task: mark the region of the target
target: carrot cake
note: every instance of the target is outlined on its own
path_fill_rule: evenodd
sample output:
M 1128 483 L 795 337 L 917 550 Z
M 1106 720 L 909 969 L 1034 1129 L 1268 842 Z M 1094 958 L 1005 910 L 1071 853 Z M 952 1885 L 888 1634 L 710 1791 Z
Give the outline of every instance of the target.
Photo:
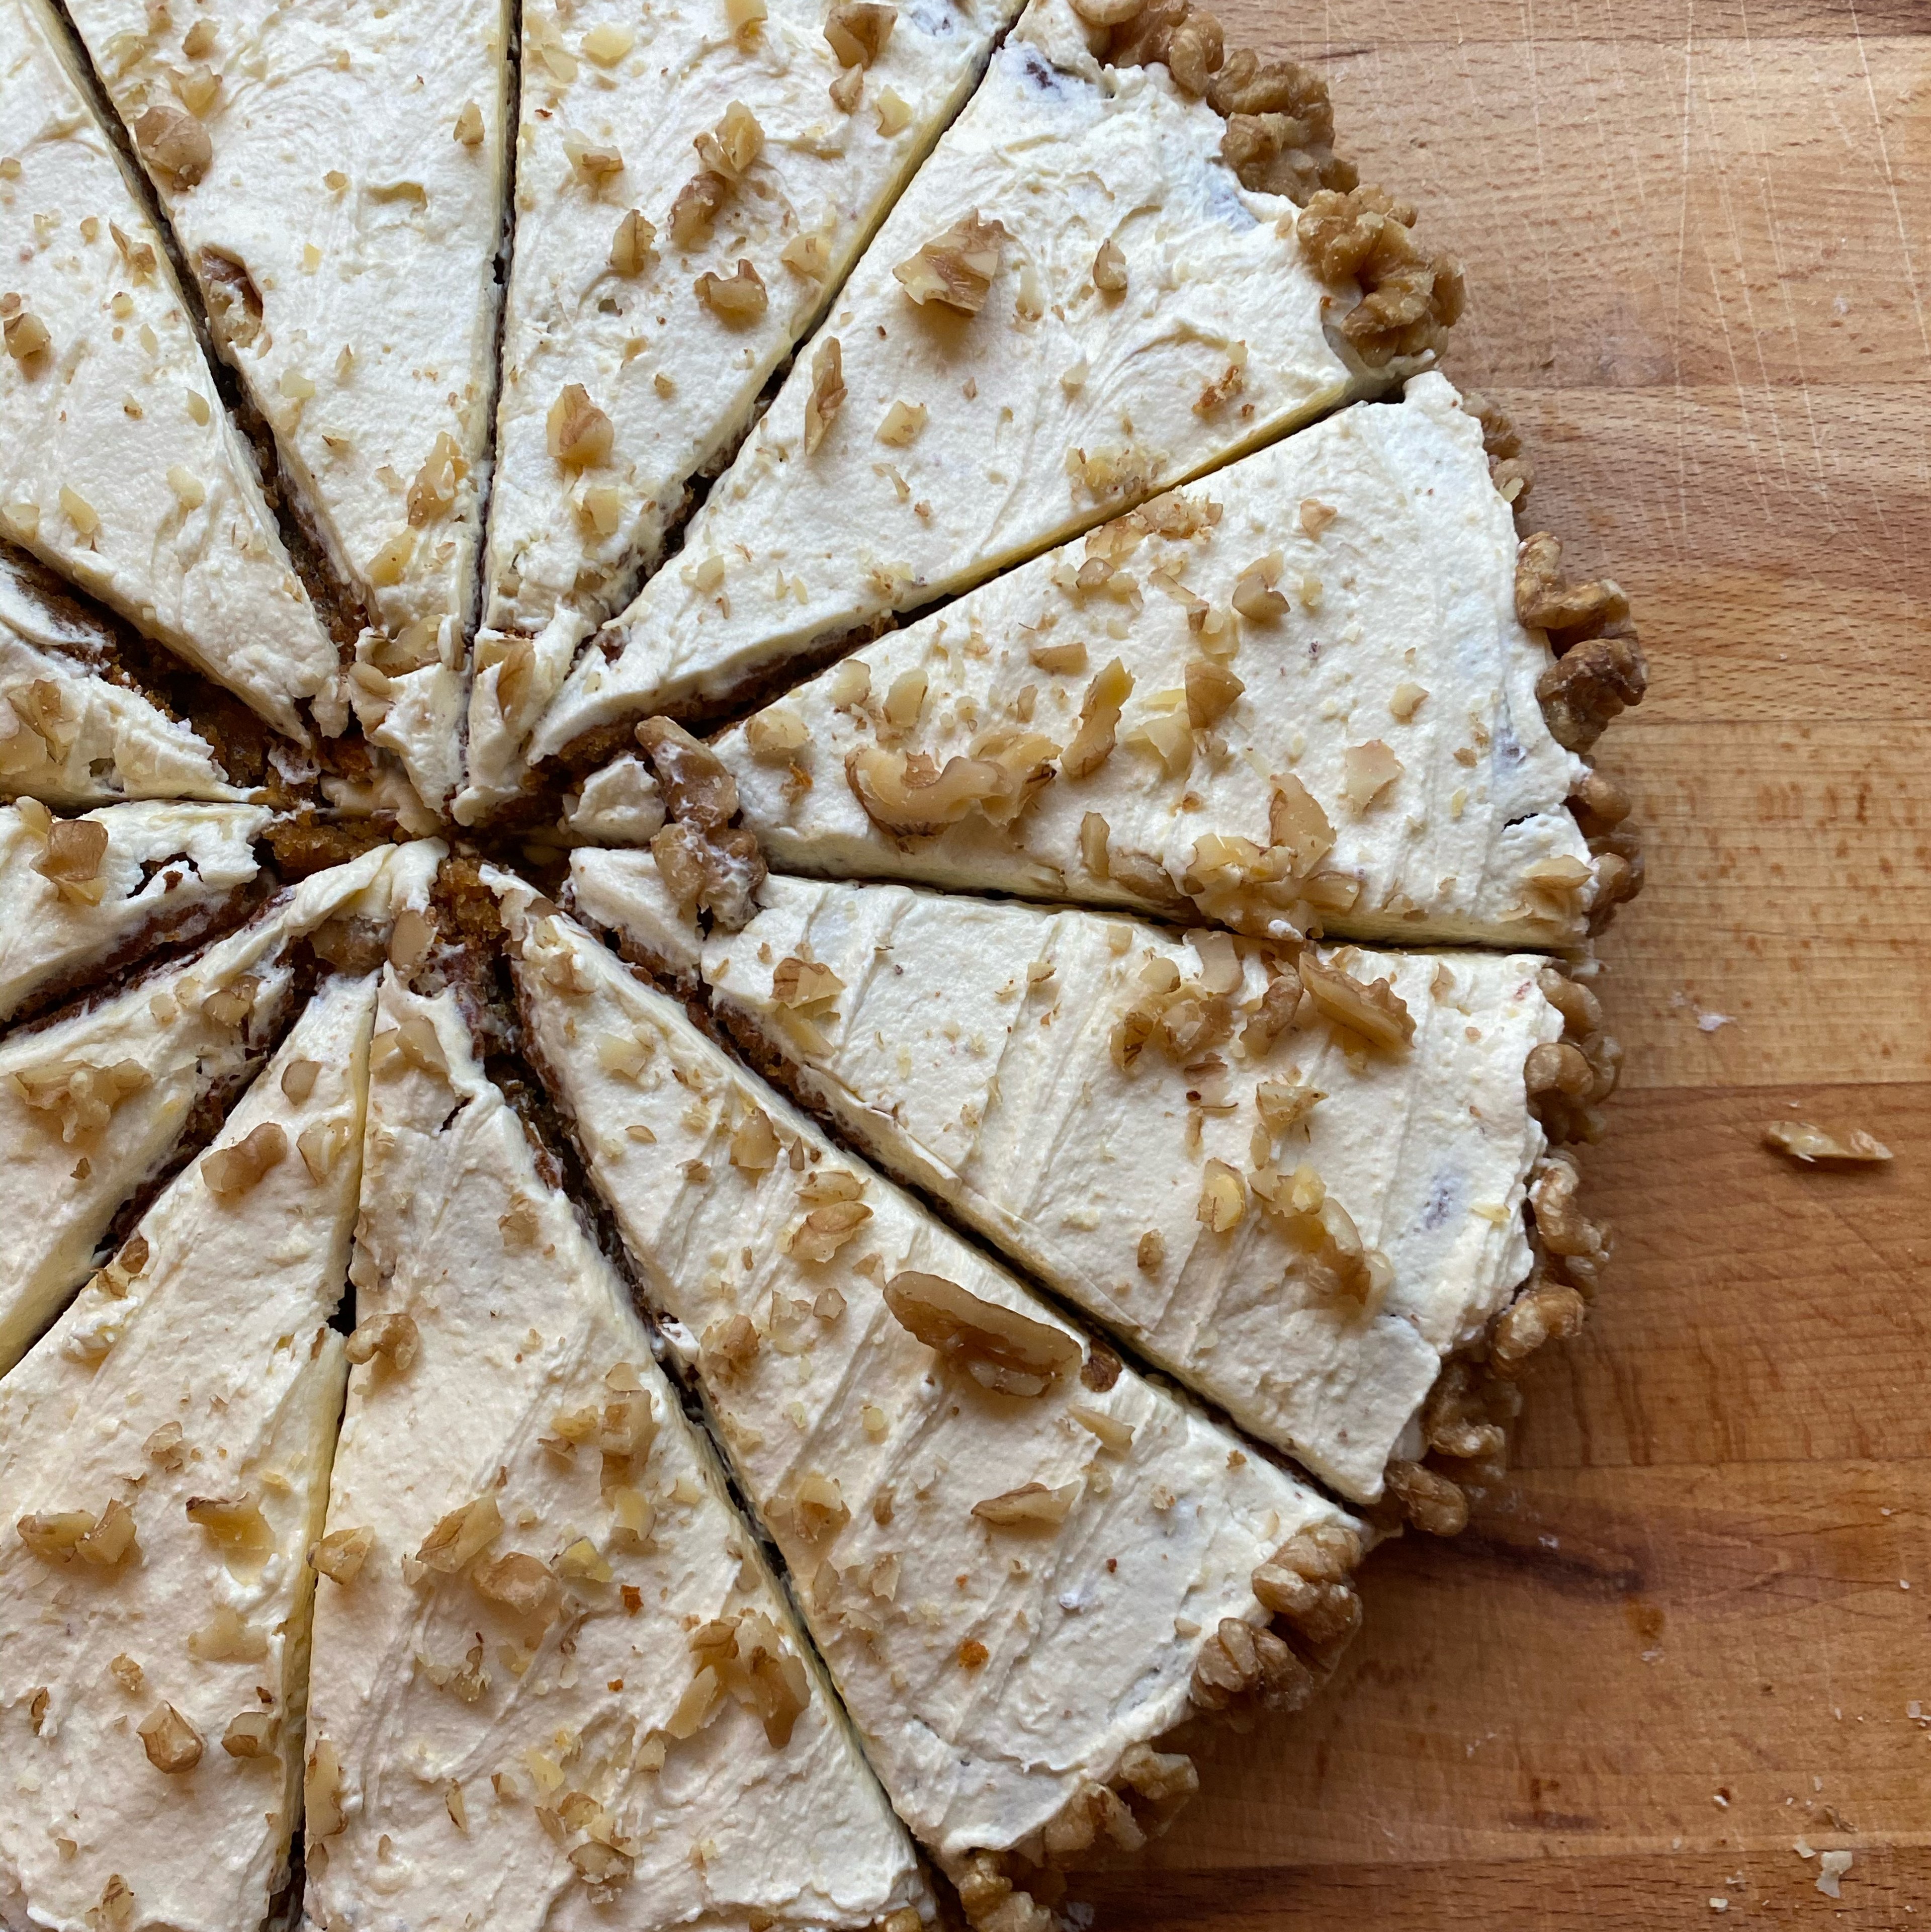
M 306 736 L 304 710 L 336 674 L 337 654 L 294 570 L 241 435 L 224 409 L 163 241 L 126 177 L 115 143 L 95 114 L 64 25 L 46 0 L 0 0 L 0 234 L 7 261 L 0 276 L 0 530 L 249 704 L 292 739 Z
M 495 481 L 490 506 L 484 615 L 469 722 L 471 778 L 501 762 L 513 783 L 518 736 L 556 689 L 582 640 L 634 596 L 640 575 L 655 568 L 697 481 L 729 460 L 771 375 L 821 314 L 866 241 L 977 79 L 1017 0 L 937 9 L 791 0 L 643 17 L 621 0 L 524 8 L 516 246 L 508 292 Z
M 463 1923 L 512 1931 L 622 1923 L 634 1928 L 858 1928 L 916 1932 L 933 1910 L 910 1842 L 877 1787 L 714 1460 L 684 1415 L 621 1280 L 557 1187 L 513 1108 L 479 1066 L 457 992 L 413 993 L 391 968 L 380 991 L 358 1248 L 351 1388 L 320 1543 L 307 1757 L 307 1924 L 383 1928 Z
M 1283 936 L 1315 926 L 1359 938 L 1557 946 L 1575 944 L 1614 896 L 1567 800 L 1589 767 L 1551 730 L 1540 689 L 1560 666 L 1517 609 L 1518 542 L 1509 504 L 1492 482 L 1481 424 L 1442 376 L 1414 378 L 1399 404 L 1362 404 L 1097 530 L 856 652 L 729 731 L 718 749 L 736 779 L 745 820 L 775 862 L 793 869 L 1114 904 Z
M 322 987 L 224 1126 L 217 1145 L 177 1178 L 51 1330 L 0 1384 L 0 1922 L 10 1928 L 167 1926 L 180 1932 L 233 1932 L 262 1923 L 286 1881 L 299 1798 L 313 1577 L 306 1556 L 319 1529 L 345 1373 L 343 1341 L 327 1324 L 342 1292 L 357 1206 L 373 980 L 341 976 Z
M 1306 70 L 1237 56 L 1221 67 L 1219 29 L 1173 26 L 1186 8 L 1164 10 L 1167 38 L 1091 26 L 1066 0 L 1032 0 L 968 104 L 892 209 L 766 414 L 684 534 L 682 550 L 582 660 L 530 737 L 529 757 L 539 760 L 628 716 L 710 707 L 800 657 L 969 585 L 1429 360 L 1459 304 L 1459 278 L 1414 254 L 1418 322 L 1399 331 L 1349 332 L 1351 317 L 1372 315 L 1353 272 L 1325 273 L 1300 237 L 1297 203 L 1354 177 L 1333 156 L 1325 91 Z M 1249 103 L 1295 101 L 1299 176 L 1240 146 Z
M 507 163 L 505 134 L 511 24 L 507 1 L 420 0 L 387 8 L 358 0 L 204 0 L 191 8 L 130 0 L 76 0 L 69 9 L 159 197 L 206 308 L 215 341 L 268 426 L 295 508 L 364 625 L 346 694 L 370 742 L 398 754 L 425 802 L 436 806 L 460 782 L 460 729 L 493 395 L 499 290 L 492 265 L 503 233 Z
M 375 849 L 352 862 L 319 872 L 277 896 L 240 931 L 97 1002 L 11 1032 L 0 1045 L 0 1372 L 13 1364 L 88 1274 L 96 1247 L 124 1205 L 170 1168 L 182 1148 L 219 1120 L 281 1028 L 299 976 L 314 970 L 314 943 L 361 923 L 379 934 L 424 884 L 423 869 L 441 850 L 434 845 Z
M 1303 1700 L 1354 1623 L 1346 1574 L 1360 1549 L 1357 1530 L 1336 1508 L 1174 1394 L 1147 1380 L 824 1135 L 697 1030 L 678 1003 L 643 984 L 575 923 L 505 880 L 509 950 L 531 1054 L 575 1134 L 673 1351 L 695 1378 L 733 1470 L 787 1564 L 806 1619 L 895 1809 L 955 1880 L 1011 1882 L 1015 1864 L 1044 1864 L 1102 1835 L 1137 1844 L 1136 1803 L 1154 1812 L 1191 1786 L 1191 1774 L 1155 1742 L 1196 1708 Z
M 1346 1496 L 1373 1502 L 1390 1456 L 1414 1461 L 1437 1418 L 1423 1414 L 1450 1354 L 1483 1345 L 1532 1266 L 1523 1210 L 1546 1146 L 1531 1083 L 1571 1074 L 1563 1013 L 1542 989 L 1549 963 L 1525 955 L 1279 946 L 1205 928 L 1189 934 L 1100 914 L 880 886 L 769 878 L 748 926 L 699 942 L 644 852 L 580 851 L 572 868 L 577 909 L 672 971 L 701 978 L 718 1018 L 764 1064 L 898 1178 L 937 1196 L 1024 1268 Z M 1612 1051 L 1593 1041 L 1582 1070 L 1598 1100 L 1614 1084 Z M 1552 985 L 1567 1004 L 1587 993 Z

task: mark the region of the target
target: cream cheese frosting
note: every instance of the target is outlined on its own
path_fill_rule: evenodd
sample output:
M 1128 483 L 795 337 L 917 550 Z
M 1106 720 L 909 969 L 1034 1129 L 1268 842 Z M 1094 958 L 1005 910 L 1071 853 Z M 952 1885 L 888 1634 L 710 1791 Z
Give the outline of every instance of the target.
M 208 306 L 217 341 L 269 426 L 304 515 L 373 627 L 358 644 L 349 693 L 370 741 L 398 755 L 432 808 L 458 781 L 465 656 L 488 450 L 499 292 L 493 269 L 505 222 L 508 22 L 505 0 L 481 8 L 448 0 L 380 9 L 345 0 L 289 8 L 274 0 L 220 0 L 181 19 L 137 0 L 80 0 L 73 14 L 154 182 Z
M 1549 648 L 1515 614 L 1516 538 L 1510 508 L 1491 484 L 1479 424 L 1443 376 L 1414 377 L 1399 404 L 1363 404 L 986 586 L 935 615 L 874 643 L 723 736 L 716 749 L 736 776 L 746 821 L 781 868 L 1135 907 L 1280 936 L 1314 925 L 1357 938 L 1543 946 L 1580 942 L 1597 866 L 1564 800 L 1587 769 L 1551 736 L 1534 692 Z M 909 836 L 891 829 L 919 812 L 916 788 L 875 818 L 859 794 L 907 770 L 907 758 L 1004 757 L 1021 760 L 1020 797 L 974 808 Z
M 433 1923 L 558 1932 L 612 1923 L 643 1928 L 867 1927 L 896 1912 L 891 1932 L 913 1932 L 933 1911 L 910 1843 L 870 1773 L 712 1457 L 681 1409 L 621 1280 L 538 1162 L 521 1122 L 478 1064 L 454 993 L 418 996 L 388 974 L 380 996 L 355 1277 L 358 1353 L 333 1476 L 316 1619 L 308 1768 L 307 1924 L 358 1932 L 399 1932 Z M 444 1558 L 431 1549 L 438 1525 L 481 1504 L 497 1527 Z M 770 1696 L 753 1673 L 761 1643 Z
M 175 1932 L 238 1932 L 261 1923 L 285 1876 L 298 1807 L 313 1576 L 304 1559 L 319 1526 L 343 1382 L 343 1342 L 327 1324 L 342 1289 L 355 1212 L 373 980 L 334 979 L 316 994 L 208 1153 L 177 1178 L 47 1336 L 0 1385 L 0 1923 L 9 1928 L 166 1927 Z
M 298 739 L 306 734 L 298 706 L 318 694 L 337 670 L 336 654 L 290 563 L 242 439 L 226 416 L 164 250 L 68 61 L 65 32 L 42 0 L 4 0 L 0 61 L 0 237 L 4 239 L 7 356 L 0 360 L 0 530 Z
M 143 797 L 238 800 L 246 794 L 229 782 L 208 742 L 190 724 L 171 716 L 143 692 L 107 674 L 114 662 L 114 640 L 106 626 L 69 599 L 55 599 L 18 555 L 0 553 L 0 797 L 31 796 L 57 808 L 74 808 Z
M 166 1168 L 197 1111 L 239 1082 L 276 1035 L 295 978 L 289 943 L 339 919 L 385 926 L 402 903 L 419 903 L 441 847 L 376 848 L 352 862 L 316 873 L 279 896 L 241 930 L 83 1010 L 16 1031 L 0 1044 L 0 1372 L 14 1363 L 88 1273 L 94 1250 L 121 1204 Z
M 776 0 L 741 26 L 715 4 L 639 10 L 628 0 L 583 0 L 562 8 L 535 0 L 523 12 L 522 101 L 516 172 L 518 225 L 507 301 L 496 466 L 490 512 L 485 621 L 497 631 L 536 635 L 560 610 L 598 622 L 628 602 L 640 572 L 655 566 L 690 480 L 732 448 L 768 378 L 817 315 L 976 78 L 1016 0 L 922 0 L 898 12 L 875 55 L 861 57 L 854 98 L 842 107 L 829 92 L 848 70 L 827 34 L 824 0 Z M 572 382 L 610 425 L 609 452 L 591 464 L 560 460 L 548 418 Z M 705 274 L 733 280 L 748 259 L 764 292 L 755 313 L 721 314 L 695 286 Z M 693 201 L 673 217 L 680 194 L 708 167 L 719 182 L 715 213 L 700 220 Z
M 789 657 L 964 588 L 1148 495 L 1276 436 L 1348 396 L 1356 381 L 1324 333 L 1324 311 L 1354 292 L 1326 288 L 1308 268 L 1294 236 L 1293 204 L 1243 188 L 1220 157 L 1221 118 L 1174 87 L 1163 67 L 1111 68 L 1095 59 L 1066 0 L 1034 0 L 996 55 L 984 81 L 889 216 L 766 414 L 686 532 L 682 551 L 584 657 L 531 739 L 534 760 L 625 715 L 713 702 Z M 1001 228 L 977 314 L 913 296 L 922 250 L 975 218 Z M 1124 290 L 1102 291 L 1093 275 L 1103 245 L 1123 257 Z
M 701 1036 L 676 1003 L 644 986 L 573 922 L 517 890 L 506 894 L 512 960 L 532 1052 L 565 1112 L 671 1341 L 694 1370 L 738 1480 L 784 1556 L 811 1630 L 898 1812 L 943 1862 L 1028 1841 L 1080 1791 L 1114 1777 L 1125 1756 L 1185 1716 L 1195 1662 L 1223 1618 L 1265 1623 L 1249 1579 L 1255 1567 L 1302 1526 L 1340 1520 L 1333 1508 L 1192 1408 L 1069 1329 L 1041 1300 L 884 1180 L 834 1150 L 815 1127 Z M 935 1276 L 1022 1322 L 1058 1366 L 1004 1393 L 950 1366 L 893 1316 L 884 1295 Z M 1014 1522 L 1036 1499 L 1049 1520 Z
M 0 934 L 0 1020 L 60 981 L 76 982 L 109 964 L 137 958 L 156 943 L 190 939 L 260 872 L 253 846 L 272 815 L 266 807 L 145 801 L 102 808 L 73 821 L 55 820 L 32 802 L 0 808 L 0 896 L 9 916 Z M 100 829 L 78 834 L 54 829 L 70 824 Z
M 742 932 L 684 944 L 697 957 L 718 1016 L 790 1066 L 798 1090 L 900 1178 L 928 1189 L 1022 1265 L 1343 1494 L 1366 1502 L 1381 1495 L 1383 1466 L 1428 1395 L 1446 1354 L 1475 1340 L 1531 1267 L 1522 1209 L 1546 1137 L 1528 1102 L 1522 1066 L 1532 1048 L 1561 1037 L 1562 1018 L 1540 990 L 1534 956 L 1309 948 L 1310 961 L 1366 984 L 1385 978 L 1414 1025 L 1407 1043 L 1378 1048 L 1306 998 L 1271 1042 L 1247 1030 L 1273 979 L 1296 974 L 1293 955 L 1263 944 L 1023 904 L 772 877 Z M 1305 1164 L 1390 1269 L 1387 1286 L 1363 1297 L 1311 1278 L 1290 1224 L 1249 1191 L 1258 1167 L 1292 1175 Z M 654 865 L 644 854 L 579 852 L 571 874 L 578 908 L 662 958 L 679 944 Z M 1177 1060 L 1162 1034 L 1123 1066 L 1115 1030 L 1153 986 L 1172 982 L 1226 1002 L 1226 1015 Z M 1235 1226 L 1216 1231 L 1199 1218 L 1213 1162 L 1242 1178 Z M 797 961 L 829 970 L 817 1000 L 795 1004 Z

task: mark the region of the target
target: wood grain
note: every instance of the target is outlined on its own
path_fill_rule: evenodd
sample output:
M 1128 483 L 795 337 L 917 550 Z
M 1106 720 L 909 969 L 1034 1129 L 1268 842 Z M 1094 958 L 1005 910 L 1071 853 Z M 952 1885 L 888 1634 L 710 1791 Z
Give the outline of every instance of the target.
M 1618 1228 L 1618 1264 L 1581 1342 L 1537 1366 L 1512 1478 L 1453 1544 L 1408 1538 L 1370 1559 L 1367 1626 L 1330 1694 L 1299 1718 L 1207 1745 L 1198 1807 L 1138 1861 L 1076 1883 L 1076 1916 L 1131 1929 L 1665 1928 L 1758 1918 L 1890 1929 L 1931 1922 L 1931 6 L 1905 0 L 1364 0 L 1303 8 L 1245 0 L 1222 8 L 1230 39 L 1318 62 L 1330 80 L 1342 146 L 1422 208 L 1426 230 L 1465 260 L 1472 292 L 1450 373 L 1498 396 L 1520 422 L 1540 470 L 1531 518 L 1630 591 L 1654 672 L 1651 696 L 1602 748 L 1643 800 L 1650 883 L 1605 941 L 1604 998 L 1630 1052 L 1610 1139 L 1591 1160 L 1591 1196 Z M 1869 1127 L 1897 1154 L 1884 1172 L 1831 1175 L 1790 1168 L 1758 1144 L 1765 1121 L 1794 1116 Z M 1854 1852 L 1834 1904 L 1793 1843 Z

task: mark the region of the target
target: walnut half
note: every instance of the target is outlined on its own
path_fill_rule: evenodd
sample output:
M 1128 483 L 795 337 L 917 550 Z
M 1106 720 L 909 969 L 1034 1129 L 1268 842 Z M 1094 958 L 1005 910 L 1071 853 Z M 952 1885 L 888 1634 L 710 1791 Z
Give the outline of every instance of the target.
M 1029 1398 L 1042 1394 L 1075 1369 L 1082 1360 L 1081 1346 L 1070 1333 L 981 1298 L 947 1278 L 919 1271 L 903 1271 L 884 1286 L 883 1296 L 892 1316 L 914 1336 L 988 1389 Z
M 1330 284 L 1354 280 L 1362 290 L 1361 299 L 1341 322 L 1342 334 L 1371 369 L 1441 351 L 1463 307 L 1465 291 L 1460 267 L 1447 256 L 1432 256 L 1417 245 L 1412 232 L 1416 210 L 1371 185 L 1347 190 L 1319 189 L 1310 196 L 1297 225 L 1300 244 L 1319 278 Z

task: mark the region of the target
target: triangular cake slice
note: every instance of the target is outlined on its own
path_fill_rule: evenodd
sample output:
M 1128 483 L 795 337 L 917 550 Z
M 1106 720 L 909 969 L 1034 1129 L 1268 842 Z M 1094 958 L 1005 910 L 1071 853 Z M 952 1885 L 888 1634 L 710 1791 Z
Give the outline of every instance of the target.
M 33 796 L 57 808 L 73 809 L 144 797 L 231 800 L 245 796 L 245 778 L 230 769 L 218 730 L 179 716 L 161 692 L 139 680 L 125 661 L 133 637 L 73 595 L 42 565 L 0 544 L 0 797 Z M 205 710 L 212 686 L 198 691 Z
M 876 226 L 973 86 L 1018 0 L 934 10 L 780 0 L 730 11 L 669 14 L 643 23 L 627 0 L 556 6 L 532 0 L 524 8 L 517 178 L 519 218 L 507 297 L 496 464 L 490 508 L 481 668 L 505 658 L 516 639 L 533 639 L 538 661 L 562 657 L 634 595 L 640 574 L 655 566 L 694 479 L 728 458 L 770 376 L 820 314 Z M 478 712 L 480 756 L 498 713 L 487 701 Z
M 253 847 L 272 815 L 266 806 L 145 801 L 112 806 L 71 818 L 58 818 L 37 800 L 0 807 L 0 900 L 8 915 L 0 934 L 0 1021 L 70 995 L 103 973 L 133 964 L 163 945 L 184 946 L 202 938 L 239 904 L 261 872 Z
M 1518 614 L 1518 543 L 1510 506 L 1492 482 L 1481 424 L 1443 376 L 1415 378 L 1399 404 L 1363 404 L 1101 529 L 865 648 L 725 734 L 718 752 L 736 778 L 746 824 L 785 868 L 1120 905 L 1278 934 L 1319 925 L 1354 938 L 1543 946 L 1575 944 L 1632 884 L 1627 862 L 1595 857 L 1565 800 L 1588 782 L 1585 761 L 1552 733 L 1544 698 L 1566 664 Z
M 0 306 L 6 353 L 0 360 L 0 530 L 298 739 L 307 735 L 301 710 L 337 674 L 337 653 L 292 568 L 244 442 L 226 416 L 166 253 L 73 66 L 66 29 L 44 0 L 0 0 L 0 234 L 7 255 Z
M 414 994 L 391 971 L 381 992 L 358 1246 L 353 1377 L 320 1546 L 307 1775 L 309 1925 L 357 1923 L 378 1897 L 385 1924 L 485 1924 L 500 1932 L 619 1921 L 634 1928 L 884 1927 L 913 1932 L 932 1912 L 911 1845 L 873 1779 L 720 1472 L 658 1366 L 623 1282 L 589 1236 L 502 1093 L 480 1070 L 456 993 Z
M 50 1333 L 0 1385 L 0 1920 L 10 1926 L 163 1926 L 187 1932 L 240 1932 L 261 1924 L 285 1882 L 299 1801 L 312 1578 L 306 1554 L 319 1531 L 344 1378 L 343 1341 L 327 1324 L 342 1291 L 355 1216 L 373 980 L 339 976 L 323 986 L 208 1153 L 177 1178 Z
M 493 396 L 499 289 L 494 271 L 505 214 L 508 1 L 421 0 L 383 9 L 358 0 L 319 0 L 292 8 L 271 0 L 209 0 L 191 8 L 148 7 L 141 0 L 80 0 L 70 10 L 161 200 L 208 310 L 215 340 L 268 424 L 294 502 L 366 624 L 349 693 L 371 742 L 398 754 L 426 803 L 437 805 L 459 771 L 466 627 L 471 614 Z
M 576 1133 L 666 1330 L 697 1380 L 739 1484 L 783 1552 L 810 1627 L 896 1809 L 961 1886 L 976 1921 L 1016 1877 L 1105 1840 L 1131 1846 L 1192 1783 L 1191 1767 L 1154 1742 L 1196 1708 L 1305 1699 L 1359 1612 L 1345 1577 L 1360 1550 L 1357 1532 L 1333 1505 L 1168 1390 L 1142 1377 L 888 1182 L 847 1155 L 571 921 L 523 892 L 508 895 L 511 950 L 530 1052 Z M 1044 1926 L 1022 1898 L 1000 1925 Z
M 1523 1210 L 1547 1144 L 1536 1087 L 1595 1105 L 1613 1088 L 1618 1056 L 1591 994 L 1533 956 L 1295 947 L 1009 902 L 772 877 L 744 930 L 698 941 L 643 853 L 579 852 L 572 863 L 577 908 L 647 957 L 703 983 L 717 1017 L 790 1087 L 902 1180 L 927 1189 L 1027 1269 L 1345 1496 L 1376 1500 L 1391 1456 L 1405 1466 L 1462 1425 L 1476 1357 L 1513 1373 L 1551 1300 L 1505 1315 L 1533 1260 Z M 1501 1446 L 1486 1416 L 1452 1448 L 1464 1463 Z
M 278 896 L 239 931 L 100 1001 L 16 1030 L 0 1044 L 0 1372 L 17 1359 L 88 1274 L 95 1250 L 124 1203 L 167 1171 L 184 1142 L 190 1144 L 226 1107 L 283 1024 L 292 989 L 321 957 L 353 962 L 380 954 L 397 909 L 421 900 L 441 847 L 377 848 L 350 862 L 318 872 Z
M 889 216 L 766 414 L 685 533 L 682 553 L 586 654 L 531 740 L 538 760 L 631 715 L 712 710 L 796 660 L 946 596 L 1426 362 L 1459 299 L 1459 279 L 1425 264 L 1402 222 L 1387 218 L 1377 232 L 1411 257 L 1416 322 L 1393 335 L 1348 336 L 1363 285 L 1300 236 L 1297 198 L 1348 199 L 1317 182 L 1353 178 L 1328 151 L 1326 92 L 1304 69 L 1237 57 L 1213 75 L 1220 30 L 1175 4 L 1110 29 L 1088 27 L 1065 0 L 1033 0 L 968 104 Z M 1296 100 L 1297 118 L 1274 114 L 1309 170 L 1304 179 L 1259 166 L 1236 140 L 1240 101 Z

